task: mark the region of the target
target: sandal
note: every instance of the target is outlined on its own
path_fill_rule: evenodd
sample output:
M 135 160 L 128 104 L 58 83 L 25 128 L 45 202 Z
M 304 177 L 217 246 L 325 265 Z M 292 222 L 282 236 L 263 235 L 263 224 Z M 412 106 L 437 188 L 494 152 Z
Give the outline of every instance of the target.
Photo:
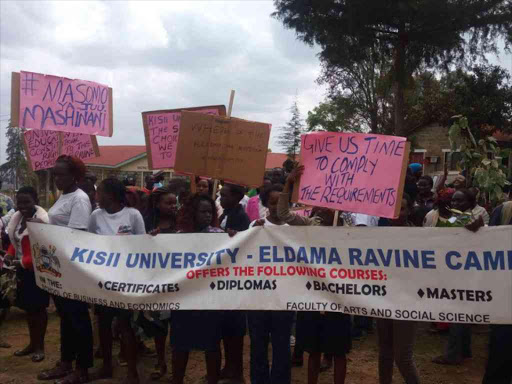
M 461 360 L 450 360 L 448 359 L 444 356 L 439 356 L 437 357 L 432 359 L 432 362 L 436 364 L 447 365 L 459 365 L 461 364 Z
M 6 342 L 2 341 L 0 341 L 0 348 L 11 348 L 11 345 Z
M 158 380 L 164 376 L 167 372 L 167 367 L 165 364 L 161 365 L 157 365 L 159 364 L 155 365 L 153 372 L 151 372 L 150 376 L 151 380 Z
M 67 369 L 63 368 L 60 364 L 56 365 L 53 369 L 45 370 L 38 374 L 37 379 L 40 380 L 54 380 L 62 378 L 68 376 L 72 371 L 71 369 Z
M 14 352 L 14 356 L 21 357 L 27 356 L 35 352 L 32 346 L 28 345 L 30 346 L 28 346 L 21 350 Z
M 39 352 L 34 354 L 33 354 L 31 358 L 32 362 L 37 363 L 43 361 L 45 358 L 45 353 L 43 352 Z
M 67 376 L 60 380 L 55 381 L 55 384 L 79 384 L 88 383 L 89 381 L 89 376 L 86 374 L 78 374 L 75 372 L 77 371 L 73 372 Z

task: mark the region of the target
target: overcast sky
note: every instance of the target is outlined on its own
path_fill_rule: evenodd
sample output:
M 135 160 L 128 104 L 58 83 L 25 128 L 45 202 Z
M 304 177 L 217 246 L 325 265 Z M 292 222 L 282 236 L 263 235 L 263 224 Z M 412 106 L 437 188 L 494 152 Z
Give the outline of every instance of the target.
M 141 111 L 228 103 L 230 90 L 236 89 L 233 116 L 273 124 L 273 142 L 277 131 L 290 117 L 289 109 L 297 91 L 302 116 L 324 99 L 325 89 L 314 82 L 319 74 L 318 47 L 312 48 L 296 40 L 294 31 L 284 29 L 281 23 L 269 16 L 274 10 L 272 1 L 226 1 L 124 2 L 64 1 L 54 2 L 1 0 L 0 5 L 0 99 L 1 161 L 5 161 L 5 127 L 10 114 L 10 72 L 23 70 L 99 82 L 111 86 L 114 92 L 114 134 L 112 138 L 99 138 L 100 144 L 144 144 Z M 512 58 L 504 55 L 499 59 L 491 59 L 512 71 Z M 275 152 L 280 150 L 276 145 L 270 145 Z

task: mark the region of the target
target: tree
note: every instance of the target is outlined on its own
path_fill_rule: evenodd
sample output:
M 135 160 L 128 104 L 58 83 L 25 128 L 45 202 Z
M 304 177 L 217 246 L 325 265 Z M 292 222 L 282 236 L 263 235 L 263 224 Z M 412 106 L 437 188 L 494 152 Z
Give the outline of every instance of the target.
M 29 171 L 29 169 L 25 153 L 22 134 L 19 128 L 11 126 L 10 122 L 6 129 L 6 135 L 8 142 L 6 151 L 7 157 L 7 161 L 0 166 L 0 172 L 3 180 L 8 181 L 14 185 L 16 190 L 23 185 L 31 185 L 35 183 L 35 174 Z
M 470 72 L 465 72 L 460 69 L 449 73 L 441 79 L 442 87 L 448 95 L 446 102 L 448 106 L 440 116 L 440 121 L 448 126 L 452 116 L 458 114 L 465 116 L 472 131 L 477 139 L 484 138 L 499 130 L 505 133 L 512 133 L 512 87 L 510 83 L 511 76 L 506 70 L 498 66 L 490 66 L 480 65 L 472 68 Z
M 459 150 L 462 156 L 458 164 L 460 168 L 466 170 L 470 183 L 474 186 L 479 188 L 483 197 L 485 204 L 489 207 L 495 207 L 502 197 L 503 187 L 510 184 L 507 180 L 506 174 L 496 158 L 497 157 L 510 155 L 509 150 L 502 150 L 498 147 L 496 139 L 490 136 L 477 140 L 473 135 L 467 118 L 462 116 L 458 116 L 457 120 L 451 127 L 449 131 L 450 140 L 453 152 Z
M 308 44 L 318 43 L 321 48 L 320 59 L 324 65 L 336 68 L 352 68 L 369 56 L 369 52 L 378 52 L 374 59 L 391 63 L 390 75 L 393 86 L 394 108 L 394 133 L 398 135 L 406 135 L 405 114 L 405 90 L 407 81 L 417 69 L 436 68 L 446 68 L 453 63 L 465 64 L 488 53 L 497 51 L 497 37 L 504 36 L 507 49 L 512 40 L 512 7 L 509 0 L 325 0 L 321 1 L 301 0 L 274 0 L 277 11 L 272 15 L 281 20 L 286 27 L 295 30 L 299 39 Z
M 290 109 L 292 115 L 291 119 L 287 122 L 285 126 L 280 128 L 280 133 L 277 139 L 277 144 L 281 146 L 286 152 L 291 159 L 295 159 L 295 156 L 299 153 L 301 142 L 301 135 L 304 131 L 304 124 L 300 115 L 297 98 L 296 97 Z

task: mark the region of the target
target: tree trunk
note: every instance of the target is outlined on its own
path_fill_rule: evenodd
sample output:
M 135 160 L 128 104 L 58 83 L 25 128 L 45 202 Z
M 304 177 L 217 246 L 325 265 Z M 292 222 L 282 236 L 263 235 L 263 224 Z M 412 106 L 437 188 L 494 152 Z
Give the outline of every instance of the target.
M 407 38 L 404 33 L 399 33 L 395 57 L 394 70 L 395 94 L 394 98 L 395 104 L 395 130 L 394 134 L 398 136 L 406 136 L 404 109 L 404 92 L 406 75 L 405 70 L 405 50 L 407 42 Z

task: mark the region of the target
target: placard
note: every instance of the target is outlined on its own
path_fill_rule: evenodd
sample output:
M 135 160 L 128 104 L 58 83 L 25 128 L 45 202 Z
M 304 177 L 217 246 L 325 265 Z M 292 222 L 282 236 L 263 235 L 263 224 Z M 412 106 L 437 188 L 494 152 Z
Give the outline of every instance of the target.
M 264 176 L 271 125 L 265 123 L 255 122 L 234 118 L 218 117 L 191 112 L 183 111 L 181 121 L 180 138 L 176 156 L 175 171 L 222 180 L 246 186 L 257 187 L 261 186 Z
M 100 156 L 99 149 L 96 137 L 97 136 L 81 134 L 75 134 L 66 132 L 61 134 L 61 153 L 67 155 L 76 157 L 82 160 L 98 157 Z
M 73 79 L 22 71 L 18 73 L 12 73 L 11 108 L 11 122 L 13 126 L 38 130 L 47 130 L 105 136 L 111 137 L 113 133 L 113 108 L 112 89 L 105 85 L 90 81 Z
M 143 112 L 142 115 L 148 160 L 149 169 L 164 169 L 173 168 L 175 164 L 176 154 L 180 130 L 181 111 L 186 110 L 205 114 L 226 116 L 226 109 L 224 105 L 217 105 L 215 106 L 207 106 L 187 108 Z
M 306 167 L 298 188 L 293 193 L 298 202 L 308 205 L 325 207 L 337 210 L 360 213 L 382 217 L 391 218 L 397 217 L 400 211 L 404 183 L 409 151 L 409 145 L 403 137 L 370 134 L 318 132 L 301 136 L 301 163 Z
M 60 152 L 59 132 L 54 131 L 28 130 L 23 133 L 23 141 L 29 166 L 32 171 L 37 171 L 45 169 L 53 168 Z

